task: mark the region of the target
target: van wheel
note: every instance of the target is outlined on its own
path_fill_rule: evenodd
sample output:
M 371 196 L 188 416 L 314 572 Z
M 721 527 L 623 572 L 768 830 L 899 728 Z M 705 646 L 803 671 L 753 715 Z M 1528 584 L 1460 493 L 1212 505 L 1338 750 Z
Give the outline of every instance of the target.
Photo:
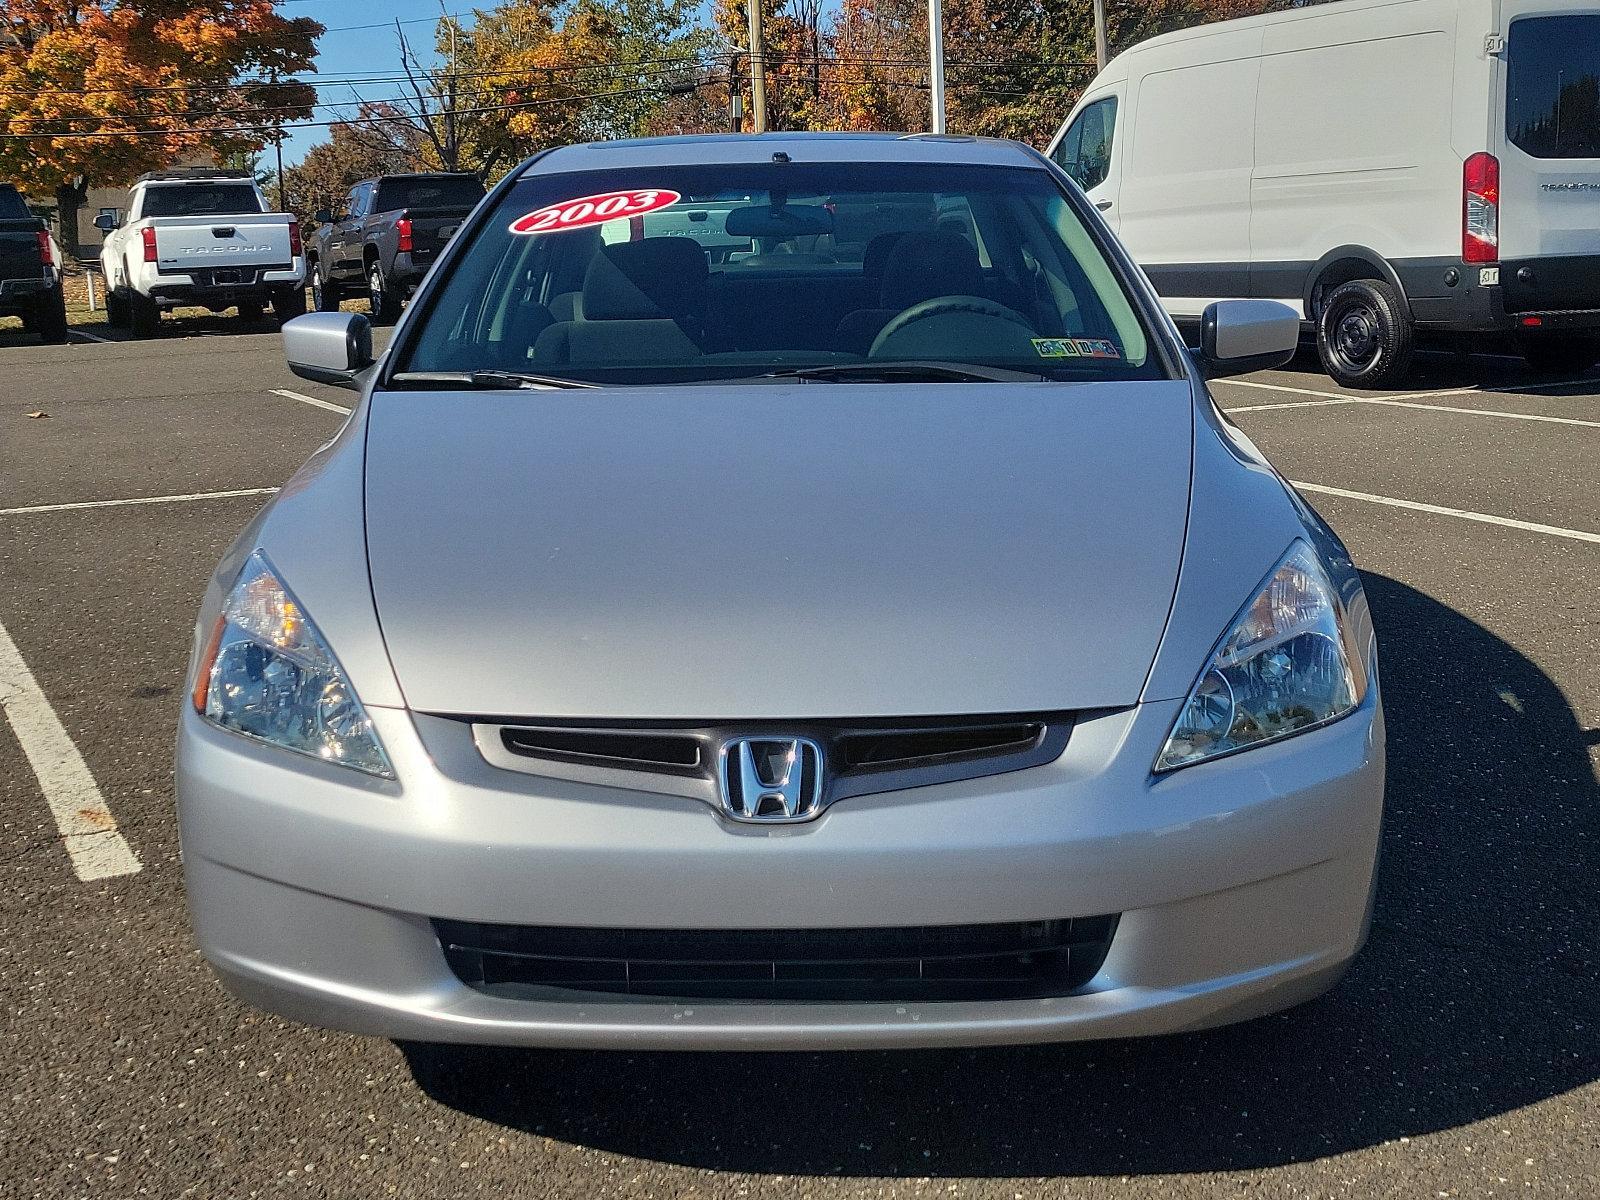
M 1575 374 L 1583 372 L 1600 360 L 1600 338 L 1576 336 L 1525 337 L 1520 344 L 1520 350 L 1529 367 L 1540 374 Z
M 1409 369 L 1413 348 L 1413 331 L 1395 291 L 1385 282 L 1374 280 L 1356 280 L 1339 285 L 1327 295 L 1317 320 L 1317 343 L 1320 360 L 1327 374 L 1342 386 L 1353 388 L 1384 388 L 1402 380 Z

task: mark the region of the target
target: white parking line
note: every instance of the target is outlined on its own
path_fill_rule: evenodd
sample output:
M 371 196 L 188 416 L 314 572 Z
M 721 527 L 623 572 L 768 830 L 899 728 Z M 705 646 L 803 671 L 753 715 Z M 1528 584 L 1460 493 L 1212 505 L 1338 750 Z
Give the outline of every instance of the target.
M 278 487 L 263 487 L 199 493 L 35 505 L 0 509 L 0 516 L 55 512 L 121 506 L 164 504 L 273 494 L 279 491 Z
M 85 882 L 140 872 L 140 862 L 120 832 L 91 773 L 4 626 L 0 624 L 0 704 L 38 780 L 76 874 Z
M 114 343 L 115 339 L 108 338 L 81 330 L 75 329 L 70 329 L 69 334 L 86 339 L 92 342 L 103 343 Z
M 1387 506 L 1474 521 L 1538 533 L 1600 544 L 1600 533 L 1588 532 L 1413 501 L 1382 496 L 1300 481 L 1290 481 L 1300 491 L 1317 493 L 1358 500 Z
M 1213 381 L 1229 386 L 1287 393 L 1350 402 L 1358 402 L 1368 398 L 1333 392 L 1229 378 Z M 1475 393 L 1483 389 L 1474 386 L 1446 390 L 1406 393 L 1381 398 L 1385 400 L 1408 400 L 1436 396 L 1444 396 Z
M 1469 387 L 1428 392 L 1406 393 L 1382 397 L 1355 396 L 1240 380 L 1220 380 L 1229 385 L 1313 396 L 1318 399 L 1302 401 L 1228 407 L 1223 410 L 1228 413 L 1270 411 L 1345 404 L 1377 406 L 1392 406 L 1457 414 L 1573 425 L 1600 428 L 1600 421 L 1536 414 L 1518 413 L 1501 410 L 1479 409 L 1420 402 L 1427 399 L 1459 395 L 1496 393 L 1477 387 Z M 1560 387 L 1599 381 L 1579 380 L 1567 382 L 1502 389 L 1506 392 L 1532 390 L 1540 387 Z
M 348 415 L 352 410 L 348 407 L 286 389 L 271 389 L 271 394 L 303 403 L 320 408 Z

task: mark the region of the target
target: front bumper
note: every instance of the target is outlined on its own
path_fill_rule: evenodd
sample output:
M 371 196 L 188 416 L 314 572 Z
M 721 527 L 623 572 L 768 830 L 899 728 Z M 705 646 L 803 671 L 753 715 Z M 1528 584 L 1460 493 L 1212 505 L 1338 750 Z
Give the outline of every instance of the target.
M 1374 688 L 1357 714 L 1295 739 L 1151 780 L 1147 770 L 1177 711 L 1176 700 L 1081 720 L 1057 762 L 1007 775 L 843 800 L 805 826 L 731 827 L 700 801 L 545 779 L 489 767 L 459 724 L 382 709 L 371 713 L 402 781 L 397 786 L 256 745 L 185 715 L 179 739 L 178 784 L 188 894 L 199 945 L 231 990 L 256 1005 L 314 1024 L 401 1039 L 574 1047 L 804 1049 L 996 1044 L 1165 1033 L 1239 1020 L 1303 1001 L 1332 985 L 1366 936 L 1381 815 L 1384 763 L 1381 709 Z M 679 1001 L 587 993 L 509 1000 L 471 989 L 450 973 L 430 919 L 588 927 L 703 928 L 819 928 L 1025 921 L 1120 912 L 1109 955 L 1088 987 L 1062 998 L 918 1003 Z

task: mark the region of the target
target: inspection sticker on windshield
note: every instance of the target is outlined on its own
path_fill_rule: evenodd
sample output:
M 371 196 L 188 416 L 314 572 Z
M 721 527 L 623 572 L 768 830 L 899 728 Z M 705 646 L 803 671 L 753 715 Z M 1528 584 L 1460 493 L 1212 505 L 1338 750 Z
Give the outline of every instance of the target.
M 512 234 L 528 235 L 564 231 L 600 224 L 613 219 L 635 217 L 675 204 L 682 198 L 679 192 L 663 189 L 636 189 L 598 194 L 562 201 L 523 215 L 510 224 L 509 229 Z
M 1078 338 L 1072 340 L 1079 354 L 1085 357 L 1107 359 L 1121 359 L 1121 354 L 1115 343 L 1106 339 L 1094 339 Z
M 1031 340 L 1039 356 L 1047 358 L 1080 357 L 1081 353 L 1076 347 L 1071 339 L 1057 338 L 1039 338 Z

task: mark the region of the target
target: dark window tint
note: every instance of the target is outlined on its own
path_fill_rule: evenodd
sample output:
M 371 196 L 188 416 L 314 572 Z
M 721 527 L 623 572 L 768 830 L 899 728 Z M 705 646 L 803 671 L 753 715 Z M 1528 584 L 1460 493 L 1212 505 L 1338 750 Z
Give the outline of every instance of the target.
M 148 189 L 145 195 L 142 216 L 161 217 L 254 213 L 262 210 L 254 188 L 246 183 L 157 185 Z
M 482 186 L 474 178 L 424 178 L 386 181 L 380 185 L 378 211 L 396 211 L 402 209 L 450 207 L 457 208 L 472 208 L 485 193 Z
M 1117 97 L 1108 97 L 1086 107 L 1073 122 L 1057 147 L 1054 156 L 1056 162 L 1085 190 L 1090 190 L 1104 181 L 1108 175 L 1117 106 Z
M 0 186 L 0 220 L 20 220 L 27 219 L 32 216 L 21 196 L 11 186 Z
M 1579 14 L 1522 19 L 1511 24 L 1508 49 L 1507 134 L 1512 143 L 1534 157 L 1550 159 L 1600 158 L 1600 14 Z

